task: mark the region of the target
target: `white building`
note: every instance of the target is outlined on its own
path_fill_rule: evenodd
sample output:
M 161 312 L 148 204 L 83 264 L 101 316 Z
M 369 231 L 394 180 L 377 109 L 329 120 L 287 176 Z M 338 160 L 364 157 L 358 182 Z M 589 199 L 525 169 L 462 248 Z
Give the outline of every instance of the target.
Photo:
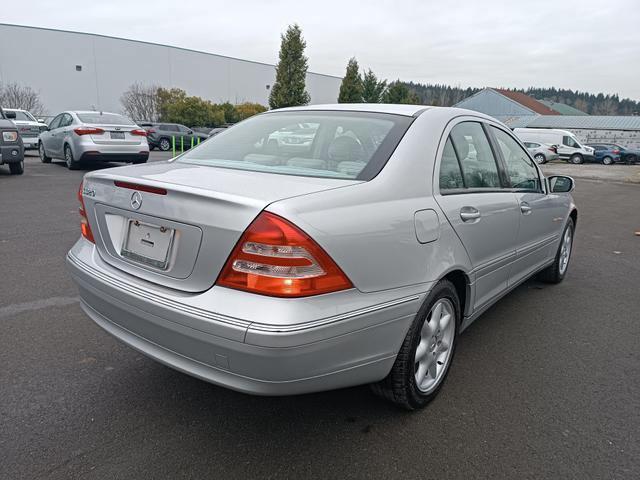
M 255 102 L 267 106 L 270 89 L 275 80 L 275 65 L 266 64 L 181 48 L 99 35 L 5 24 L 0 24 L 0 83 L 16 83 L 30 87 L 38 92 L 47 114 L 52 115 L 64 110 L 93 109 L 121 112 L 120 96 L 133 84 L 154 85 L 169 88 L 176 87 L 185 90 L 188 95 L 194 95 L 219 103 L 227 101 L 232 103 Z M 312 103 L 336 103 L 341 78 L 317 73 L 308 73 L 306 84 Z

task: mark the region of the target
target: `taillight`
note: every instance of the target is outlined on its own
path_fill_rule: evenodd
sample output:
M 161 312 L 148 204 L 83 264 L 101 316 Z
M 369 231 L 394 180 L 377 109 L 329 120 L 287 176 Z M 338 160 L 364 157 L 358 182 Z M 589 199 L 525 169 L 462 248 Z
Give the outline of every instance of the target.
M 85 135 L 96 134 L 96 135 L 105 133 L 104 132 L 104 130 L 100 128 L 94 127 L 79 127 L 74 129 L 75 133 L 80 136 Z
M 142 129 L 137 129 L 130 131 L 131 136 L 132 135 L 140 136 L 144 136 L 146 137 L 148 133 L 146 130 Z
M 308 235 L 290 222 L 272 213 L 262 212 L 251 224 L 243 234 L 226 263 L 217 281 L 218 285 L 265 295 L 284 297 L 301 297 L 322 294 L 352 288 L 352 283 L 323 249 Z
M 155 129 L 148 129 L 147 131 L 147 135 L 148 134 L 156 133 Z
M 81 230 L 82 236 L 91 242 L 95 243 L 94 237 L 90 227 L 86 213 L 85 207 L 83 199 L 83 182 L 81 182 L 77 193 L 77 197 L 80 204 L 79 213 L 81 217 Z
M 620 150 L 615 149 L 611 151 L 613 152 L 611 153 L 616 154 L 620 154 Z

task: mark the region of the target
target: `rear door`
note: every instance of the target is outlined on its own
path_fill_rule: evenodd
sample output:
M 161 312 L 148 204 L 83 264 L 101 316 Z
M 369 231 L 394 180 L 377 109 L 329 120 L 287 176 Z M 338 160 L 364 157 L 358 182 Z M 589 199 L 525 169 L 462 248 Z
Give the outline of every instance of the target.
M 64 113 L 59 116 L 60 117 L 58 123 L 55 128 L 51 130 L 51 141 L 50 139 L 51 148 L 49 149 L 52 155 L 58 158 L 63 158 L 63 147 L 67 128 L 72 124 L 72 117 L 68 113 Z
M 553 256 L 566 210 L 555 194 L 550 196 L 546 193 L 543 180 L 534 162 L 527 153 L 507 131 L 492 125 L 490 131 L 497 146 L 496 150 L 504 164 L 508 179 L 509 185 L 517 199 L 519 210 L 519 226 L 516 247 L 516 260 L 511 269 L 510 278 L 510 284 L 519 282 L 540 268 Z
M 475 280 L 475 290 L 474 311 L 484 306 L 508 287 L 510 264 L 515 259 L 518 228 L 520 212 L 516 197 L 504 184 L 505 180 L 498 168 L 498 163 L 487 136 L 483 123 L 476 121 L 462 121 L 451 128 L 439 165 L 438 188 L 434 188 L 436 200 L 465 247 L 473 266 L 472 276 Z
M 55 130 L 58 128 L 63 115 L 61 113 L 52 120 L 48 126 L 48 130 L 40 134 L 40 140 L 44 146 L 46 154 L 53 157 L 57 156 L 57 152 L 55 150 Z

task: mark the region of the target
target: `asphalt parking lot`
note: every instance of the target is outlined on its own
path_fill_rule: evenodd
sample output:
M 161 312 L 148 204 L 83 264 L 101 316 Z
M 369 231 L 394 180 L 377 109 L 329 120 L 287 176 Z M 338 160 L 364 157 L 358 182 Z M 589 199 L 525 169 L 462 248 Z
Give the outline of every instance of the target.
M 574 195 L 580 209 L 574 253 L 567 280 L 557 287 L 529 281 L 502 300 L 462 335 L 450 376 L 439 397 L 425 410 L 409 414 L 377 399 L 364 387 L 295 397 L 267 398 L 239 394 L 191 378 L 152 361 L 114 340 L 84 316 L 79 307 L 76 290 L 65 269 L 64 256 L 79 236 L 76 191 L 84 171 L 69 172 L 61 163 L 41 164 L 36 156 L 27 158 L 24 176 L 9 176 L 8 169 L 0 166 L 0 479 L 139 478 L 640 478 L 640 235 L 640 185 L 579 180 Z M 154 159 L 168 155 L 153 152 Z

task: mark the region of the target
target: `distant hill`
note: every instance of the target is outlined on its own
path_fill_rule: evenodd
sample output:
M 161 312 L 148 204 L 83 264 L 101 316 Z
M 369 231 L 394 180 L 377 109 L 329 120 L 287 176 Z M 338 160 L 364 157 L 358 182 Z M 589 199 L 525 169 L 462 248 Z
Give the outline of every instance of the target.
M 592 115 L 640 115 L 640 102 L 626 98 L 620 99 L 618 95 L 606 95 L 602 93 L 595 94 L 564 89 L 531 87 L 525 90 L 521 89 L 508 89 L 525 93 L 539 100 L 543 100 L 565 104 Z M 438 84 L 425 84 L 410 82 L 403 82 L 411 92 L 415 94 L 423 105 L 451 106 L 481 90 L 477 88 L 461 88 Z

